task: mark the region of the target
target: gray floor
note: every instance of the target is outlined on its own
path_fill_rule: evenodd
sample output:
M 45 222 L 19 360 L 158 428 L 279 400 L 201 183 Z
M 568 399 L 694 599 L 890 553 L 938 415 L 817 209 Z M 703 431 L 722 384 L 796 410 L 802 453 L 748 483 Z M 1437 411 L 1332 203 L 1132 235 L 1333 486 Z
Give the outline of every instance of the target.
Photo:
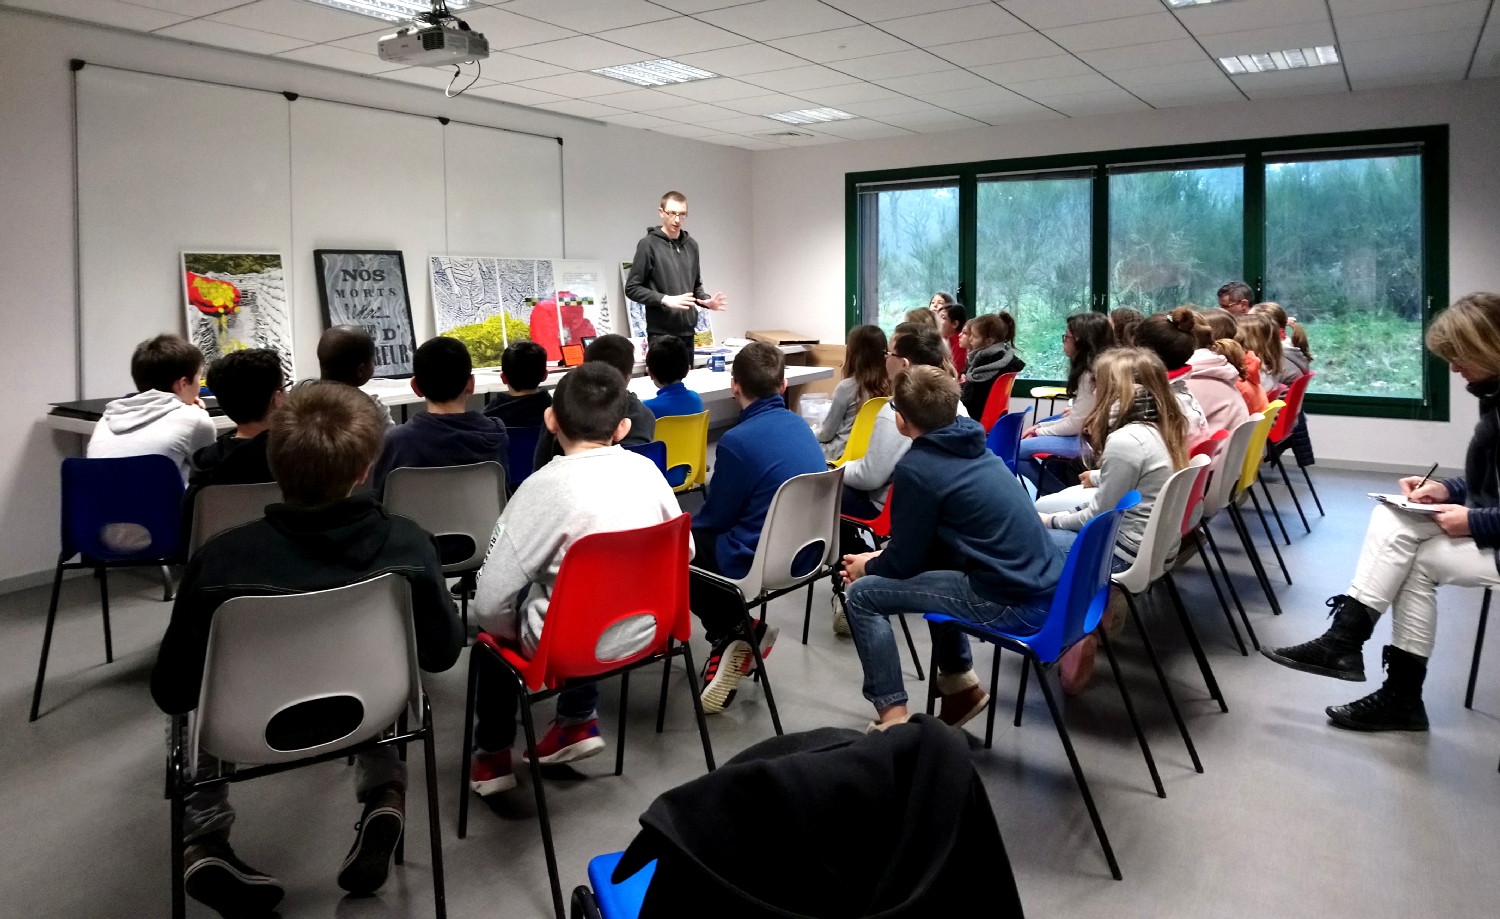
M 1330 728 L 1321 709 L 1373 689 L 1296 673 L 1236 652 L 1201 569 L 1180 579 L 1231 709 L 1224 715 L 1209 701 L 1174 620 L 1151 619 L 1207 770 L 1195 775 L 1134 641 L 1121 641 L 1121 652 L 1165 780 L 1169 798 L 1157 799 L 1102 662 L 1093 689 L 1065 703 L 1067 718 L 1125 875 L 1122 883 L 1110 879 L 1039 693 L 1031 689 L 1023 728 L 1001 718 L 993 751 L 975 750 L 1030 915 L 1039 917 L 1492 917 L 1500 900 L 1500 648 L 1481 679 L 1473 712 L 1461 707 L 1479 601 L 1478 591 L 1447 589 L 1440 594 L 1444 620 L 1426 696 L 1434 730 L 1426 735 L 1362 736 Z M 138 917 L 168 915 L 168 807 L 162 796 L 162 718 L 149 700 L 147 678 L 168 613 L 157 584 L 122 575 L 113 579 L 116 663 L 105 666 L 93 580 L 66 583 L 41 721 L 25 722 L 46 600 L 44 588 L 0 598 L 0 721 L 10 742 L 0 747 L 0 913 L 18 916 Z M 431 916 L 429 861 L 420 786 L 414 788 L 409 859 L 375 899 L 343 900 L 333 880 L 359 814 L 341 761 L 236 787 L 235 847 L 253 864 L 278 875 L 289 887 L 281 916 Z M 455 839 L 463 673 L 461 667 L 427 679 L 437 716 L 440 792 L 450 916 L 537 917 L 548 912 L 546 875 L 528 786 L 472 810 L 469 839 Z M 659 792 L 701 774 L 703 763 L 679 670 L 664 735 L 654 735 L 650 679 L 636 680 L 625 775 L 615 779 L 611 754 L 581 763 L 577 777 L 547 784 L 566 887 L 581 883 L 589 857 L 627 845 L 639 814 Z M 1385 478 L 1321 470 L 1317 475 L 1328 518 L 1315 517 L 1308 537 L 1294 518 L 1287 560 L 1298 584 L 1279 588 L 1286 615 L 1275 619 L 1256 601 L 1251 614 L 1262 641 L 1280 644 L 1311 638 L 1324 627 L 1324 598 L 1346 586 L 1367 518 L 1366 491 L 1390 487 Z M 797 644 L 802 597 L 778 600 L 770 618 L 787 632 L 769 663 L 788 731 L 829 724 L 859 728 L 868 720 L 853 645 L 830 634 L 827 586 L 818 589 L 810 644 Z M 771 733 L 762 699 L 754 690 L 709 724 L 720 761 Z M 1259 596 L 1242 554 L 1229 556 L 1245 598 Z M 1000 702 L 1013 705 L 1017 660 L 1007 655 Z M 1373 674 L 1390 627 L 1382 622 L 1366 654 Z M 616 686 L 603 701 L 612 755 Z

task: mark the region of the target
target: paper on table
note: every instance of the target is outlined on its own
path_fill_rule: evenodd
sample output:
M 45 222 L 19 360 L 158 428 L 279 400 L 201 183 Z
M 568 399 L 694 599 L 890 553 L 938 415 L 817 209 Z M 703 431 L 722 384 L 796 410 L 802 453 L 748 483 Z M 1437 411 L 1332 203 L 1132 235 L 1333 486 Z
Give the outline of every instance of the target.
M 1368 493 L 1368 496 L 1379 502 L 1410 513 L 1428 516 L 1433 516 L 1439 513 L 1438 507 L 1432 505 L 1413 503 L 1401 495 L 1377 493 Z

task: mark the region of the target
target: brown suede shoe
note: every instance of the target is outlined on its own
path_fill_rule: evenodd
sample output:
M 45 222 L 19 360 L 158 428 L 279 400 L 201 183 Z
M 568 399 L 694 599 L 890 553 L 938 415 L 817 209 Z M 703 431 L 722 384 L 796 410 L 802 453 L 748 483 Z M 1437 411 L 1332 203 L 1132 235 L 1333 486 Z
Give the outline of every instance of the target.
M 979 685 L 973 685 L 954 693 L 940 696 L 941 705 L 938 716 L 941 721 L 951 727 L 959 728 L 984 711 L 991 697 Z

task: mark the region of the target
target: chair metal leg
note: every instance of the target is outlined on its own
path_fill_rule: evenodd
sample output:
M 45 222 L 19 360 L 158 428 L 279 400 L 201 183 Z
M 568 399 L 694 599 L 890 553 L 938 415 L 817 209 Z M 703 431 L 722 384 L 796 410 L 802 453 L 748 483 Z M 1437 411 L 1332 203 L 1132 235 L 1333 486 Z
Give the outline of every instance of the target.
M 175 590 L 171 574 L 167 565 L 161 565 L 160 571 L 163 587 L 163 602 L 172 602 L 175 597 Z
M 1200 529 L 1207 541 L 1209 547 L 1213 553 L 1224 582 L 1236 607 L 1248 635 L 1255 650 L 1260 651 L 1260 645 L 1230 575 L 1219 551 L 1207 521 L 1203 521 L 1200 525 Z
M 457 836 L 461 839 L 465 838 L 466 834 L 470 792 L 469 783 L 471 773 L 474 741 L 475 711 L 478 680 L 478 665 L 476 657 L 483 652 L 477 642 L 469 651 L 467 686 L 461 768 Z
M 1134 621 L 1139 636 L 1148 658 L 1155 672 L 1162 690 L 1194 766 L 1196 772 L 1202 774 L 1203 768 L 1176 700 L 1145 627 L 1135 603 L 1134 597 L 1127 591 L 1122 590 L 1126 598 L 1130 618 Z
M 443 858 L 437 784 L 435 741 L 430 707 L 424 695 L 422 702 L 423 706 L 423 725 L 424 767 L 427 791 L 427 803 L 435 912 L 437 919 L 446 919 L 445 872 Z
M 897 613 L 898 619 L 910 652 L 918 681 L 926 680 L 920 661 L 919 653 L 915 644 L 913 636 L 903 613 Z
M 1002 649 L 999 645 L 993 645 L 992 669 L 990 685 L 990 698 L 987 708 L 986 728 L 984 744 L 986 749 L 991 749 L 994 730 L 995 717 L 997 706 L 998 686 Z
M 1100 629 L 1096 632 L 1104 649 L 1124 704 L 1128 717 L 1135 732 L 1158 796 L 1163 799 L 1167 796 L 1147 740 L 1142 729 L 1136 712 L 1108 637 L 1108 629 Z
M 683 642 L 680 647 L 685 663 L 687 688 L 692 700 L 701 741 L 703 746 L 707 770 L 712 773 L 716 767 L 707 725 L 701 702 L 700 690 L 697 682 L 696 673 L 689 642 Z M 766 687 L 768 702 L 774 715 L 775 711 L 768 680 L 761 683 Z
M 168 781 L 171 800 L 171 829 L 172 911 L 173 919 L 185 919 L 185 887 L 184 883 L 185 859 L 184 823 L 185 819 L 185 798 L 181 783 L 183 778 L 182 761 L 184 733 L 184 716 L 172 716 L 172 748 L 168 764 L 169 772 Z
M 550 822 L 546 804 L 538 753 L 535 726 L 527 691 L 520 678 L 513 674 L 519 695 L 521 715 L 526 739 L 530 775 L 534 790 L 556 919 L 565 919 L 564 907 L 557 863 Z
M 621 673 L 618 727 L 617 753 L 614 775 L 619 776 L 623 774 L 623 767 L 628 707 L 629 671 Z
M 1281 611 L 1279 601 L 1271 587 L 1269 580 L 1260 556 L 1238 507 L 1230 503 L 1227 509 L 1243 547 L 1252 564 L 1252 568 L 1265 594 L 1274 615 L 1280 615 Z
M 1117 880 L 1121 880 L 1122 876 L 1072 744 L 1060 711 L 1047 681 L 1044 669 L 1038 660 L 1036 670 L 1037 681 L 1045 699 L 1071 767 L 1076 782 L 1084 801 L 1112 875 Z M 1028 652 L 1025 656 L 1029 663 L 1033 655 Z
M 1247 490 L 1261 521 L 1271 547 L 1288 585 L 1293 583 L 1286 565 L 1272 534 L 1267 520 L 1252 486 Z
M 38 719 L 39 705 L 50 648 L 59 598 L 61 582 L 63 578 L 64 570 L 62 566 L 65 560 L 60 558 L 55 573 L 39 662 L 33 697 L 28 720 L 33 722 Z
M 1023 655 L 1022 669 L 1017 694 L 1016 707 L 1014 719 L 1014 726 L 1021 727 L 1027 686 L 1027 679 L 1030 669 L 1031 661 L 1029 656 Z M 1037 678 L 1041 679 L 1043 675 L 1039 669 Z
M 937 660 L 937 643 L 933 641 L 930 663 L 927 677 L 925 681 L 927 685 L 926 714 L 930 716 L 934 714 L 935 704 L 938 694 L 936 686 L 936 679 L 938 671 Z
M 1268 505 L 1272 511 L 1284 540 L 1287 546 L 1291 545 L 1290 537 L 1280 514 L 1278 506 L 1275 503 L 1269 488 L 1269 485 L 1265 477 L 1259 477 L 1258 481 L 1267 500 Z
M 1286 471 L 1284 464 L 1279 455 L 1272 457 L 1273 462 L 1279 471 L 1290 496 L 1307 533 L 1310 534 L 1310 526 Z
M 1235 641 L 1242 656 L 1248 656 L 1248 651 L 1240 634 L 1229 606 L 1220 587 L 1212 566 L 1208 558 L 1206 545 L 1201 540 L 1198 548 L 1200 557 L 1220 605 L 1225 615 Z
M 756 665 L 756 672 L 760 677 L 760 682 L 765 691 L 767 703 L 775 732 L 779 736 L 784 733 L 781 724 L 773 693 L 765 667 L 754 625 L 747 608 L 744 614 L 748 639 Z M 689 664 L 689 675 L 691 684 L 691 664 Z M 698 703 L 701 710 L 701 696 Z M 688 656 L 690 661 L 690 652 Z
M 464 640 L 467 641 L 469 624 L 467 607 L 468 595 L 467 585 L 465 579 L 460 579 L 460 595 L 461 617 Z
M 802 633 L 802 642 L 805 646 L 808 640 L 810 624 L 810 617 L 813 598 L 815 580 L 809 581 L 807 587 L 807 596 L 805 605 L 804 622 Z
M 672 662 L 674 654 L 674 640 L 669 638 L 667 644 L 667 653 L 664 659 L 656 726 L 656 733 L 661 734 L 664 729 L 664 723 Z
M 1169 571 L 1163 578 L 1191 648 L 1200 668 L 1210 695 L 1219 702 L 1221 711 L 1227 712 L 1228 708 L 1197 635 L 1180 596 L 1172 575 Z
M 1492 595 L 1491 590 L 1487 588 L 1484 592 L 1477 628 L 1470 673 L 1468 680 L 1464 706 L 1468 709 L 1472 709 L 1472 704 L 1481 657 Z
M 1299 464 L 1299 467 L 1309 488 L 1321 517 L 1326 515 L 1306 467 Z
M 109 614 L 109 602 L 107 572 L 106 568 L 98 568 L 103 623 L 104 639 L 107 663 L 112 663 L 113 659 L 112 652 L 112 638 Z
M 398 836 L 393 855 L 393 863 L 398 866 L 404 864 L 404 847 L 406 836 L 403 820 L 403 832 Z M 408 730 L 407 715 L 404 710 L 399 717 L 395 729 L 398 734 L 405 734 Z M 405 764 L 407 758 L 406 743 L 401 743 L 397 748 L 400 761 Z

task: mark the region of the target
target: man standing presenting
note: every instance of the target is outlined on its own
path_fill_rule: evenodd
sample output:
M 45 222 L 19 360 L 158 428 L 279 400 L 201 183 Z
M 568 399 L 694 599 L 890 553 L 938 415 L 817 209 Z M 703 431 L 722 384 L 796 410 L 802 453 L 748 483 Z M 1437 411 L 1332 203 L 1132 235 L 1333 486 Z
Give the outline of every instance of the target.
M 663 334 L 679 337 L 692 351 L 699 307 L 716 311 L 722 310 L 728 302 L 722 291 L 708 296 L 701 281 L 698 245 L 682 227 L 688 213 L 686 197 L 678 191 L 670 191 L 662 197 L 659 208 L 661 227 L 651 227 L 638 244 L 625 285 L 626 297 L 645 306 L 648 339 Z
M 1243 281 L 1235 281 L 1224 284 L 1218 291 L 1219 306 L 1237 317 L 1248 313 L 1252 305 L 1254 293 L 1251 287 Z

